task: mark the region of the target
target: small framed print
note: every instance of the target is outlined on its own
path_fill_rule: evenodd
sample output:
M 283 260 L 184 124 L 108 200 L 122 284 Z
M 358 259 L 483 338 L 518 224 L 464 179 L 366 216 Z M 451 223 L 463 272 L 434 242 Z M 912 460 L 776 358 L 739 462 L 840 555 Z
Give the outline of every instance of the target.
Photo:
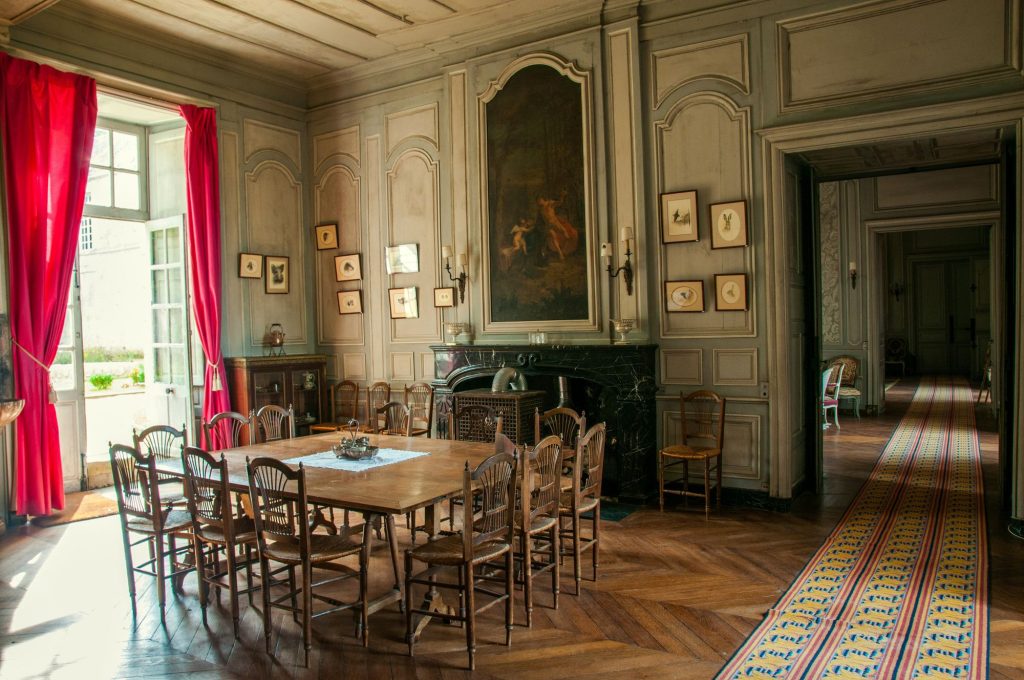
M 339 314 L 355 314 L 362 313 L 361 296 L 360 291 L 356 290 L 354 291 L 339 291 L 337 294 L 339 310 Z
M 337 224 L 327 224 L 315 227 L 316 245 L 317 250 L 324 250 L 333 249 L 338 247 L 338 237 Z
M 265 291 L 268 294 L 287 294 L 289 291 L 289 258 L 286 256 L 266 256 L 266 268 Z
M 404 245 L 391 246 L 386 248 L 386 269 L 388 274 L 405 273 L 414 273 L 419 271 L 418 254 L 418 244 L 402 244 Z
M 399 319 L 418 318 L 418 300 L 416 287 L 406 287 L 402 288 L 389 288 L 390 311 L 392 319 Z
M 249 253 L 239 253 L 239 277 L 243 278 L 258 279 L 262 277 L 263 271 L 263 256 L 259 254 Z
M 745 206 L 745 201 L 737 201 L 733 202 L 713 204 L 710 209 L 712 235 L 711 240 L 712 249 L 739 247 L 747 246 L 749 242 Z
M 684 191 L 661 195 L 661 205 L 662 239 L 664 243 L 690 242 L 699 241 L 698 223 L 697 198 L 697 191 Z
M 704 312 L 704 290 L 703 281 L 697 280 L 689 281 L 673 281 L 665 283 L 666 311 L 671 312 Z
M 747 274 L 721 274 L 715 276 L 715 287 L 716 291 L 715 306 L 717 311 L 744 311 L 748 309 L 747 281 Z
M 337 255 L 334 259 L 336 274 L 336 281 L 340 282 L 357 280 L 361 280 L 361 273 L 360 258 L 359 254 Z
M 450 287 L 434 288 L 434 306 L 437 308 L 454 307 L 454 288 Z

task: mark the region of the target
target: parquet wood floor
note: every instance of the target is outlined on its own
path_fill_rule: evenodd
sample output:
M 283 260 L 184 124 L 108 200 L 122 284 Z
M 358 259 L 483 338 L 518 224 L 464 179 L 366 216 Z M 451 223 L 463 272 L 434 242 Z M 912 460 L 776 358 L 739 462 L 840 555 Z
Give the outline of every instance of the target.
M 413 660 L 406 655 L 403 618 L 394 607 L 370 616 L 371 644 L 366 650 L 356 640 L 350 614 L 337 614 L 314 621 L 314 646 L 309 669 L 302 667 L 301 629 L 287 615 L 274 615 L 275 658 L 265 655 L 260 612 L 243 602 L 240 640 L 233 639 L 227 607 L 211 604 L 208 630 L 202 624 L 193 576 L 185 582 L 185 595 L 168 600 L 166 624 L 161 626 L 152 579 L 139 578 L 139 614 L 133 622 L 125 581 L 116 516 L 49 528 L 21 527 L 0 538 L 0 678 L 222 677 L 447 679 L 471 676 L 481 678 L 710 678 L 752 630 L 827 535 L 867 475 L 911 395 L 913 384 L 904 380 L 890 391 L 891 406 L 884 417 L 860 419 L 841 414 L 842 429 L 826 431 L 826 490 L 821 496 L 803 495 L 788 514 L 728 506 L 705 522 L 701 508 L 644 509 L 618 522 L 604 522 L 599 581 L 585 580 L 581 596 L 563 593 L 558 611 L 551 609 L 543 578 L 536 588 L 533 629 L 525 629 L 520 608 L 511 648 L 505 648 L 500 608 L 489 610 L 479 621 L 477 673 L 467 673 L 463 629 L 438 623 L 427 626 Z M 1010 537 L 995 498 L 989 497 L 992 561 L 991 678 L 1024 678 L 1024 542 Z M 996 438 L 989 430 L 982 433 L 987 490 L 997 489 Z M 386 588 L 388 567 L 381 550 L 372 587 Z M 563 588 L 572 590 L 571 562 L 563 566 Z M 991 428 L 991 419 L 979 410 L 980 427 Z

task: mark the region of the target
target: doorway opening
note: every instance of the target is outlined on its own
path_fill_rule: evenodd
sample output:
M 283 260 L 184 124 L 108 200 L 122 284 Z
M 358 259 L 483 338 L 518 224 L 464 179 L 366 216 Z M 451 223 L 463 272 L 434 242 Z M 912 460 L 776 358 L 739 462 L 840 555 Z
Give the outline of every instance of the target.
M 99 110 L 82 222 L 64 329 L 56 361 L 51 370 L 61 442 L 65 490 L 109 485 L 108 443 L 132 443 L 132 431 L 163 423 L 193 431 L 192 377 L 186 267 L 184 124 L 175 107 L 143 103 L 102 91 L 98 96 Z

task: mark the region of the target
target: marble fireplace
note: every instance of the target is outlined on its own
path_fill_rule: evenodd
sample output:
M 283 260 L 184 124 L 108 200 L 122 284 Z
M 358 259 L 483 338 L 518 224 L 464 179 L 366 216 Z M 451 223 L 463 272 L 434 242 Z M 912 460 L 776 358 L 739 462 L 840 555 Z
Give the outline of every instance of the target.
M 585 411 L 588 423 L 607 422 L 608 436 L 602 494 L 627 502 L 647 502 L 656 492 L 656 414 L 655 345 L 554 345 L 432 345 L 435 367 L 435 410 L 439 427 L 444 428 L 454 393 L 470 389 L 490 388 L 494 375 L 503 367 L 515 368 L 525 376 L 530 390 L 544 390 L 548 395 L 545 409 L 566 402 L 578 411 Z

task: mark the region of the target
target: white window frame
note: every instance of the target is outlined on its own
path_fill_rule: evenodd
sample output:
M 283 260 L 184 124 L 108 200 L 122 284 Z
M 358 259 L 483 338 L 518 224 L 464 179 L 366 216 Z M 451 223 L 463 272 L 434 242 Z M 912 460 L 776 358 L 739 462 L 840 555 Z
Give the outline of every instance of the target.
M 104 129 L 131 134 L 137 136 L 139 166 L 137 171 L 119 171 L 137 173 L 139 178 L 139 209 L 135 210 L 129 209 L 85 204 L 83 214 L 84 216 L 136 221 L 149 221 L 149 205 L 148 130 L 144 127 L 110 119 L 98 118 L 96 124 L 97 129 Z M 103 167 L 113 172 L 113 157 L 111 148 L 111 166 L 94 166 L 90 163 L 90 167 Z M 113 177 L 111 177 L 112 184 L 111 189 L 112 204 L 115 199 L 113 183 Z

